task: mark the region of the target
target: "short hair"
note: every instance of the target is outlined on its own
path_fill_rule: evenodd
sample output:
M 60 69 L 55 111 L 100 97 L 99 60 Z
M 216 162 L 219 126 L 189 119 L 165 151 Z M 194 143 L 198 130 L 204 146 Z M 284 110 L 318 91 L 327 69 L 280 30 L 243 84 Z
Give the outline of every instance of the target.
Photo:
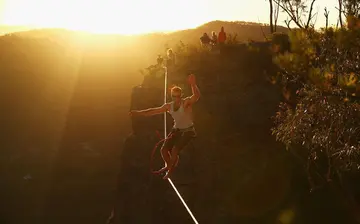
M 181 87 L 177 86 L 173 86 L 171 89 L 171 94 L 174 92 L 180 92 L 178 93 L 182 94 L 182 90 Z

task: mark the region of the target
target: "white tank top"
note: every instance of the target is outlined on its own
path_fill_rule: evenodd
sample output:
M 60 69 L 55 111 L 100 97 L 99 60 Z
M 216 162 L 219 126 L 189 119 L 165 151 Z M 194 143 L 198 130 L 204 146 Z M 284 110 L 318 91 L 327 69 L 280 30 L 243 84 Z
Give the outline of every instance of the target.
M 174 120 L 174 128 L 183 129 L 189 128 L 189 127 L 193 126 L 192 113 L 191 108 L 187 110 L 186 111 L 183 105 L 184 103 L 183 99 L 181 103 L 181 104 L 177 111 L 174 111 L 174 102 L 171 103 L 171 107 L 169 112 L 172 116 Z

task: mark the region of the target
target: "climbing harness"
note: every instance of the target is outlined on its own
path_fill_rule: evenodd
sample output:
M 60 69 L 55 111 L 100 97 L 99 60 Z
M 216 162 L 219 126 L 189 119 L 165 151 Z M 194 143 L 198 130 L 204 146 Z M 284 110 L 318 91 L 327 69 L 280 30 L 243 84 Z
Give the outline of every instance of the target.
M 174 134 L 173 132 L 169 137 L 167 137 L 167 125 L 166 112 L 164 112 L 164 139 L 161 139 L 155 146 L 152 152 L 151 157 L 151 166 L 154 154 L 156 151 L 156 150 L 161 143 L 164 143 L 167 138 L 173 138 Z M 186 203 L 177 189 L 170 178 L 167 178 L 167 179 L 180 199 L 186 209 L 192 218 L 195 224 L 198 224 L 198 222 L 187 205 Z M 167 99 L 167 75 L 168 77 L 167 67 L 164 67 L 165 71 L 164 90 L 164 104 L 166 103 Z M 190 131 L 188 130 L 184 130 L 183 135 L 186 131 Z M 158 132 L 157 132 L 159 136 L 160 136 Z M 151 169 L 152 171 L 152 166 Z
M 150 160 L 150 171 L 153 173 L 157 173 L 153 170 L 153 166 L 155 154 L 160 145 L 164 144 L 165 142 L 165 141 L 169 140 L 174 137 L 180 132 L 181 132 L 181 136 L 185 136 L 183 135 L 187 132 L 192 132 L 194 133 L 192 137 L 196 137 L 196 133 L 194 128 L 192 125 L 191 127 L 184 129 L 175 129 L 170 135 L 165 138 L 161 138 L 159 131 L 156 131 L 156 133 L 160 140 L 157 142 L 152 150 Z

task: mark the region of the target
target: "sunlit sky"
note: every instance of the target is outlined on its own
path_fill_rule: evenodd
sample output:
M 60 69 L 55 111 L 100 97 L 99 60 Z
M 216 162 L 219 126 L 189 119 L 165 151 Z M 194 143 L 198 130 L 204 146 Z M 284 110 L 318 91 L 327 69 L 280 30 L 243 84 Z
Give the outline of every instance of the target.
M 215 20 L 260 22 L 265 23 L 269 23 L 269 5 L 267 0 L 152 0 L 43 0 L 0 0 L 0 24 L 5 25 L 22 25 L 36 27 L 50 27 L 63 28 L 88 31 L 100 33 L 110 33 L 133 34 L 162 31 L 171 31 L 183 29 L 194 28 L 207 22 Z M 337 20 L 337 0 L 317 0 L 315 11 L 318 10 L 317 27 L 324 26 L 325 23 L 324 12 L 325 5 L 330 11 L 329 19 L 331 24 L 336 24 Z M 279 19 L 279 24 L 282 25 L 286 15 L 282 13 Z

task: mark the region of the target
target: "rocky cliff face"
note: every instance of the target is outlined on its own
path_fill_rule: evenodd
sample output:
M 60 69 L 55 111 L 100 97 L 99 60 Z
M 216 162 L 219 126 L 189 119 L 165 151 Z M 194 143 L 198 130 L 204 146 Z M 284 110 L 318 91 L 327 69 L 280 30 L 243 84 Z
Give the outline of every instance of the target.
M 270 134 L 271 120 L 282 97 L 278 87 L 268 82 L 267 74 L 274 72 L 267 43 L 251 48 L 245 45 L 226 47 L 219 55 L 202 52 L 179 55 L 179 63 L 169 74 L 169 87 L 173 84 L 180 85 L 188 96 L 191 92 L 185 81 L 186 76 L 190 70 L 196 75 L 201 93 L 201 98 L 194 107 L 195 124 L 199 136 L 180 154 L 180 163 L 172 179 L 200 223 L 232 223 L 236 221 L 260 220 L 280 207 L 289 193 L 290 179 L 290 170 L 280 146 Z M 170 185 L 157 176 L 151 175 L 149 171 L 151 151 L 158 140 L 155 131 L 163 132 L 163 114 L 150 118 L 132 119 L 134 134 L 126 139 L 123 153 L 121 157 L 121 171 L 118 178 L 118 192 L 116 214 L 118 223 L 192 223 L 191 219 Z M 162 105 L 164 89 L 138 86 L 133 89 L 131 109 L 141 109 Z M 159 151 L 156 152 L 156 168 L 162 166 Z M 171 116 L 168 120 L 171 127 Z

